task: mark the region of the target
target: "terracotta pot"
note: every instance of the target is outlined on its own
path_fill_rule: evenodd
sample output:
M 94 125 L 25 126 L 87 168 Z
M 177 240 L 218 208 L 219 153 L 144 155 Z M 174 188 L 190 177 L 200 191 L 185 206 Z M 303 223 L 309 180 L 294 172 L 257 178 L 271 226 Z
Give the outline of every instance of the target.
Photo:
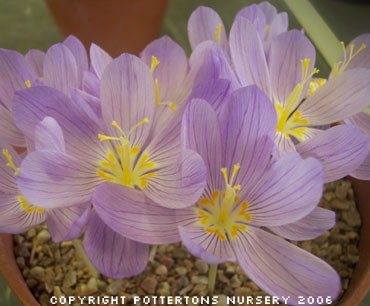
M 124 52 L 128 52 L 138 54 L 149 42 L 158 37 L 161 27 L 168 0 L 111 0 L 107 1 L 101 0 L 45 0 L 56 22 L 64 36 L 72 34 L 78 37 L 88 50 L 92 41 L 115 57 Z
M 338 305 L 345 306 L 356 306 L 363 300 L 370 288 L 370 239 L 367 238 L 370 231 L 370 203 L 368 203 L 370 198 L 370 181 L 361 181 L 351 178 L 355 191 L 358 205 L 362 218 L 362 225 L 360 237 L 360 259 L 354 272 L 352 280 L 348 289 Z M 23 304 L 27 306 L 34 306 L 39 305 L 28 288 L 20 271 L 16 263 L 13 250 L 13 243 L 11 235 L 0 234 L 0 269 L 6 281 L 14 293 Z

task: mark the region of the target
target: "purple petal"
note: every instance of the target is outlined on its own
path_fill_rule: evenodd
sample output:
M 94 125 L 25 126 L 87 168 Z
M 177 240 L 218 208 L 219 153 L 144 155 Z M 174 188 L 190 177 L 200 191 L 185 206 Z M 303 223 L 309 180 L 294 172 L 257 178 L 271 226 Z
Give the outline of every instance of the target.
M 55 119 L 51 117 L 46 117 L 35 127 L 35 146 L 36 150 L 48 150 L 57 151 L 65 153 L 65 145 L 64 140 L 63 133 L 59 125 Z
M 300 220 L 290 224 L 274 227 L 268 227 L 276 234 L 288 239 L 298 241 L 315 239 L 324 233 L 324 231 L 331 229 L 335 225 L 336 219 L 335 213 L 333 211 L 319 207 L 316 207 L 310 214 Z
M 59 209 L 48 209 L 47 223 L 48 229 L 51 235 L 54 242 L 58 242 L 72 240 L 78 238 L 81 234 L 83 228 L 87 223 L 91 215 L 91 206 L 88 202 L 80 205 L 76 205 Z
M 21 169 L 20 173 L 17 177 L 17 184 L 23 195 L 32 203 L 37 203 L 37 206 L 44 208 L 53 208 L 66 207 L 86 202 L 90 200 L 91 196 L 97 185 L 101 183 L 102 179 L 96 175 L 96 166 L 74 158 L 64 153 L 52 151 L 39 151 L 28 154 L 21 164 Z
M 370 114 L 363 112 L 361 112 L 345 120 L 346 123 L 356 125 L 360 127 L 364 133 L 370 134 Z
M 0 141 L 4 143 L 8 143 L 17 146 L 21 147 L 25 146 L 25 139 L 23 135 L 16 126 L 14 122 L 14 121 L 11 109 L 10 111 L 5 107 L 2 105 L 0 105 Z
M 180 237 L 177 229 L 176 214 L 176 210 L 165 208 L 158 205 L 149 199 L 140 191 L 124 186 L 111 183 L 104 183 L 99 186 L 94 193 L 92 201 L 96 212 L 102 220 L 113 230 L 117 233 L 125 237 L 142 243 L 151 244 L 157 244 L 174 243 L 180 241 Z
M 360 128 L 355 126 L 341 125 L 329 129 L 314 137 L 297 145 L 296 148 L 303 158 L 314 157 L 320 161 L 324 169 L 324 182 L 326 183 L 341 179 L 352 172 L 360 166 L 367 156 L 370 148 L 370 135 L 367 135 L 361 132 Z
M 101 104 L 103 117 L 107 126 L 111 134 L 121 137 L 121 133 L 111 124 L 115 120 L 127 136 L 130 130 L 134 128 L 129 136 L 130 142 L 132 146 L 138 145 L 140 147 L 143 145 L 150 131 L 154 112 L 155 100 L 154 82 L 151 72 L 145 63 L 135 56 L 128 54 L 122 54 L 120 57 L 114 60 L 107 66 L 101 79 Z M 149 121 L 135 128 L 133 127 L 145 119 Z
M 1 144 L 0 159 L 0 189 L 1 193 L 0 194 L 5 193 L 15 194 L 18 193 L 18 188 L 16 184 L 15 175 L 15 170 L 8 166 L 9 161 L 5 155 L 3 150 L 7 150 L 12 159 L 13 163 L 14 163 L 15 167 L 20 167 L 21 162 L 21 158 L 15 150 L 11 146 L 7 145 Z
M 235 19 L 230 32 L 230 46 L 232 58 L 234 63 L 235 69 L 240 81 L 243 86 L 251 85 L 255 84 L 269 96 L 271 91 L 270 79 L 262 41 L 255 27 L 248 19 L 241 17 Z
M 90 48 L 90 52 L 91 66 L 93 70 L 100 80 L 102 76 L 105 69 L 109 63 L 113 60 L 111 56 L 108 53 L 98 46 L 96 44 L 92 43 Z
M 148 262 L 149 254 L 149 250 L 148 246 L 128 239 L 112 231 L 99 217 L 96 213 L 93 213 L 91 218 L 87 226 L 84 237 L 84 248 L 89 259 L 96 268 L 105 276 L 116 279 L 129 277 L 137 275 L 143 272 Z
M 361 180 L 370 180 L 370 153 L 369 153 L 362 164 L 353 172 L 352 171 L 351 176 Z
M 272 296 L 285 297 L 289 296 L 288 304 L 293 305 L 299 305 L 299 296 L 302 296 L 306 301 L 308 297 L 331 297 L 331 300 L 335 300 L 339 294 L 340 286 L 340 278 L 335 270 L 322 260 L 284 240 L 276 236 L 257 228 L 249 227 L 246 232 L 240 232 L 239 236 L 231 241 L 239 264 L 246 274 L 263 290 Z
M 18 193 L 11 194 L 1 194 L 0 201 L 0 233 L 9 233 L 16 234 L 28 231 L 28 230 L 45 221 L 47 213 L 45 211 L 39 213 L 36 209 L 30 212 L 28 212 L 24 209 L 21 208 L 21 203 L 18 198 L 21 195 Z
M 276 36 L 280 34 L 284 33 L 288 31 L 288 15 L 285 11 L 281 13 L 277 14 L 269 24 L 269 27 L 267 31 L 266 40 L 270 40 L 274 38 Z
M 79 39 L 72 35 L 70 35 L 63 41 L 63 45 L 67 47 L 72 53 L 75 59 L 77 67 L 77 69 L 79 84 L 81 84 L 83 73 L 88 70 L 88 59 L 85 47 L 84 46 Z
M 195 256 L 200 258 L 206 262 L 210 264 L 216 264 L 229 261 L 235 261 L 235 257 L 232 249 L 228 241 L 219 239 L 216 234 L 209 233 L 205 231 L 203 227 L 197 226 L 188 226 L 186 227 L 179 227 L 179 232 L 183 243 L 191 253 Z
M 30 49 L 25 56 L 25 60 L 27 61 L 30 66 L 34 71 L 38 77 L 42 77 L 43 75 L 43 66 L 45 55 L 45 53 L 40 50 L 34 49 Z
M 276 114 L 273 105 L 264 93 L 255 86 L 249 86 L 233 92 L 224 103 L 220 112 L 221 145 L 223 152 L 223 157 L 222 166 L 227 168 L 227 172 L 232 173 L 235 164 L 239 163 L 241 167 L 237 173 L 234 181 L 236 185 L 240 184 L 242 189 L 253 185 L 260 176 L 268 164 L 273 148 L 273 138 L 275 134 L 276 126 Z M 218 169 L 219 175 L 222 175 L 220 167 Z
M 90 72 L 84 72 L 82 80 L 82 84 L 81 89 L 87 93 L 95 97 L 100 98 L 100 80 L 94 73 Z
M 260 226 L 275 226 L 288 224 L 303 218 L 313 210 L 319 202 L 322 194 L 323 186 L 323 170 L 320 162 L 312 158 L 304 160 L 296 153 L 288 153 L 276 161 L 271 164 L 262 177 L 254 187 L 245 191 L 245 193 L 240 195 L 240 199 L 245 199 L 249 204 L 247 213 L 251 215 L 252 219 L 251 223 Z
M 184 50 L 168 36 L 165 36 L 153 41 L 145 48 L 141 54 L 141 59 L 151 68 L 152 56 L 156 57 L 159 63 L 154 69 L 153 74 L 154 79 L 158 79 L 160 100 L 166 102 L 168 101 L 173 102 L 182 102 L 177 100 L 178 92 L 183 83 L 189 68 L 188 65 L 188 61 Z
M 308 74 L 309 74 L 313 71 L 315 63 L 315 49 L 314 47 L 307 37 L 297 30 L 293 30 L 276 36 L 272 41 L 270 46 L 268 59 L 269 63 L 269 69 L 273 98 L 283 106 L 291 93 L 298 83 L 302 83 L 302 65 L 301 60 L 308 59 L 310 60 Z M 309 84 L 307 81 L 303 90 L 304 94 Z
M 260 5 L 254 4 L 251 5 L 246 7 L 240 10 L 237 14 L 235 18 L 236 21 L 240 16 L 247 19 L 250 23 L 254 25 L 261 39 L 263 40 L 265 32 L 265 28 L 267 23 L 266 16 Z
M 264 1 L 260 3 L 259 2 L 258 7 L 263 11 L 266 21 L 267 24 L 271 24 L 271 23 L 276 16 L 277 14 L 277 9 L 271 4 L 267 1 Z
M 58 90 L 62 92 L 68 96 L 70 95 L 70 87 L 79 88 L 80 82 L 78 70 L 76 60 L 73 54 L 68 47 L 61 43 L 59 43 L 50 47 L 47 51 L 45 57 L 43 71 L 43 76 L 42 80 L 45 84 Z
M 99 98 L 96 97 L 92 95 L 81 90 L 72 88 L 71 91 L 71 97 L 74 102 L 84 111 L 85 111 L 88 117 L 92 120 L 98 125 L 102 125 L 101 119 L 102 117 L 102 113 L 101 106 Z
M 370 33 L 366 33 L 361 35 L 360 35 L 353 40 L 346 48 L 347 56 L 349 56 L 350 50 L 350 45 L 352 44 L 354 45 L 354 49 L 353 53 L 354 53 L 360 48 L 362 44 L 365 44 L 365 49 L 364 49 L 359 53 L 351 60 L 346 68 L 348 71 L 348 69 L 359 68 L 366 68 L 370 69 Z
M 96 160 L 103 160 L 106 156 L 106 149 L 109 144 L 99 141 L 98 134 L 102 132 L 101 128 L 86 114 L 87 113 L 62 93 L 52 88 L 43 86 L 30 88 L 16 93 L 14 100 L 13 112 L 16 125 L 30 140 L 34 140 L 34 131 L 37 124 L 47 116 L 53 117 L 58 123 L 62 129 L 66 145 L 66 151 L 75 157 L 96 162 Z
M 147 179 L 148 184 L 143 190 L 145 195 L 158 204 L 168 208 L 184 208 L 193 205 L 200 197 L 206 184 L 207 170 L 201 157 L 196 152 L 189 150 L 184 150 L 179 160 L 169 159 L 165 160 L 157 165 L 162 168 L 156 170 L 156 176 Z
M 35 74 L 22 55 L 15 51 L 1 49 L 0 52 L 0 101 L 7 109 L 11 110 L 13 101 L 14 92 L 21 89 L 26 88 L 25 81 L 30 81 L 32 87 L 32 85 L 36 76 Z
M 195 99 L 188 103 L 186 110 L 183 117 L 181 136 L 184 147 L 196 151 L 202 157 L 207 168 L 208 179 L 207 180 L 207 186 L 205 192 L 210 199 L 213 192 L 214 191 L 223 187 L 223 183 L 221 175 L 221 163 L 222 159 L 221 140 L 220 127 L 215 113 L 207 102 L 203 100 Z
M 277 151 L 275 152 L 277 156 L 280 156 L 286 153 L 293 152 L 295 152 L 296 151 L 294 143 L 290 136 L 288 134 L 280 132 L 276 132 L 275 138 L 275 142 Z
M 211 8 L 203 6 L 199 6 L 191 15 L 188 21 L 188 35 L 191 47 L 194 50 L 196 46 L 204 41 L 210 40 L 216 42 L 217 42 L 215 32 L 217 32 L 220 24 L 221 24 L 220 35 L 220 45 L 223 46 L 228 51 L 228 43 L 227 36 L 223 22 L 218 13 Z
M 364 110 L 369 105 L 370 89 L 370 70 L 358 68 L 346 71 L 331 79 L 322 86 L 317 89 L 315 93 L 310 96 L 300 105 L 298 109 L 301 113 L 301 117 L 309 121 L 309 125 L 324 125 L 339 121 L 352 116 Z

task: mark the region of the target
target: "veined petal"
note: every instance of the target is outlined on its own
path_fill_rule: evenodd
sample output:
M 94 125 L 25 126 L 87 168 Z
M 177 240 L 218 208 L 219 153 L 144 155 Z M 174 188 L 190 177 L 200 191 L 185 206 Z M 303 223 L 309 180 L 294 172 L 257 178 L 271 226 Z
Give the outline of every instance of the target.
M 285 11 L 276 15 L 269 24 L 269 28 L 268 28 L 266 36 L 266 40 L 271 40 L 276 36 L 283 33 L 288 31 L 288 15 Z
M 259 2 L 258 7 L 263 11 L 266 21 L 267 24 L 271 24 L 271 23 L 276 16 L 277 14 L 277 9 L 271 4 L 267 1 L 264 1 L 260 3 Z
M 20 173 L 17 177 L 17 184 L 23 195 L 26 199 L 32 203 L 37 203 L 36 205 L 43 208 L 55 208 L 66 207 L 86 202 L 90 200 L 91 196 L 97 185 L 101 183 L 103 179 L 96 175 L 96 166 L 88 164 L 83 160 L 79 160 L 61 152 L 51 151 L 37 151 L 27 155 L 21 165 L 21 169 Z
M 310 214 L 300 220 L 290 224 L 279 226 L 273 227 L 269 227 L 274 233 L 288 239 L 298 241 L 315 239 L 324 233 L 324 231 L 331 229 L 335 225 L 336 219 L 335 213 L 333 211 L 319 207 L 316 207 Z
M 370 153 L 369 153 L 363 162 L 355 171 L 351 173 L 351 176 L 361 180 L 370 180 Z
M 47 51 L 45 55 L 43 70 L 43 76 L 42 80 L 44 84 L 59 90 L 68 96 L 70 95 L 70 87 L 79 88 L 80 83 L 76 60 L 73 54 L 68 47 L 61 43 L 59 43 L 50 47 Z
M 324 182 L 326 183 L 340 179 L 357 169 L 365 159 L 368 154 L 370 147 L 370 135 L 367 135 L 361 132 L 360 128 L 356 126 L 340 125 L 329 129 L 307 141 L 302 142 L 296 146 L 297 152 L 300 153 L 303 158 L 314 157 L 320 161 L 324 169 Z
M 195 256 L 200 258 L 206 262 L 210 264 L 216 264 L 229 261 L 235 261 L 235 257 L 232 249 L 228 240 L 223 240 L 219 239 L 215 233 L 207 233 L 202 226 L 193 226 L 179 227 L 179 232 L 183 243 L 191 253 Z
M 92 43 L 90 48 L 90 52 L 91 66 L 93 70 L 98 77 L 100 80 L 106 67 L 113 59 L 112 58 L 108 53 L 98 46 L 96 44 Z
M 34 49 L 30 49 L 25 56 L 25 60 L 27 61 L 30 66 L 34 71 L 38 77 L 42 77 L 43 75 L 43 66 L 45 55 L 45 53 L 40 50 Z
M 13 194 L 1 194 L 0 201 L 0 233 L 9 233 L 16 234 L 24 232 L 28 230 L 45 221 L 47 213 L 45 212 L 39 212 L 35 209 L 31 211 L 27 212 L 27 210 L 22 208 L 19 199 L 20 193 L 15 193 Z
M 74 57 L 76 62 L 77 72 L 79 83 L 80 85 L 82 81 L 83 72 L 88 71 L 88 59 L 85 47 L 84 46 L 79 39 L 72 35 L 70 35 L 63 41 L 63 45 L 67 47 L 72 53 Z
M 26 81 L 30 81 L 31 87 L 36 77 L 35 73 L 28 64 L 22 55 L 15 51 L 2 49 L 0 51 L 0 100 L 5 107 L 10 110 L 12 109 L 13 97 L 15 91 L 20 90 L 26 87 Z
M 42 150 L 46 150 L 57 151 L 65 153 L 65 145 L 64 140 L 63 133 L 59 125 L 55 119 L 51 117 L 46 117 L 35 127 L 35 147 L 37 151 Z
M 169 208 L 184 208 L 192 205 L 197 202 L 201 195 L 206 184 L 207 170 L 200 155 L 191 150 L 184 150 L 178 160 L 174 159 L 174 158 L 164 161 L 158 165 L 160 167 L 156 172 L 155 176 L 147 178 L 148 185 L 143 190 L 144 194 L 159 205 Z
M 147 65 L 137 57 L 126 53 L 114 60 L 107 66 L 101 79 L 101 105 L 103 118 L 111 134 L 121 137 L 120 133 L 112 124 L 113 120 L 117 122 L 129 139 L 132 146 L 137 146 L 142 147 L 150 131 L 151 126 L 154 113 L 155 101 L 155 94 L 153 77 Z M 144 120 L 149 121 L 134 128 L 138 124 Z
M 85 160 L 94 161 L 105 158 L 106 154 L 107 142 L 99 142 L 98 134 L 102 132 L 101 128 L 87 115 L 85 110 L 82 109 L 61 92 L 52 88 L 44 86 L 41 86 L 19 91 L 15 94 L 13 109 L 14 119 L 17 126 L 27 138 L 34 141 L 34 131 L 37 124 L 47 116 L 53 117 L 58 123 L 62 129 L 66 145 L 66 151 L 73 156 Z
M 9 145 L 1 144 L 0 149 L 1 149 L 0 154 L 0 189 L 1 193 L 18 194 L 18 188 L 16 184 L 15 175 L 15 171 L 14 167 L 19 168 L 21 163 L 21 158 L 15 150 Z M 7 153 L 11 157 L 11 161 L 6 157 Z M 9 163 L 13 163 L 13 167 L 9 167 L 12 165 Z M 0 197 L 1 199 L 1 194 Z
M 351 124 L 359 126 L 364 133 L 370 134 L 370 114 L 363 112 L 361 112 L 357 114 L 345 120 L 345 121 L 347 124 Z
M 47 223 L 48 229 L 51 235 L 54 242 L 58 242 L 72 240 L 78 238 L 81 234 L 83 228 L 88 222 L 91 215 L 91 206 L 89 202 L 78 205 L 74 205 L 69 207 L 65 207 L 60 209 L 48 209 Z
M 242 189 L 249 189 L 260 176 L 266 168 L 273 150 L 273 138 L 275 134 L 276 126 L 276 114 L 273 106 L 271 102 L 261 90 L 255 86 L 249 86 L 231 93 L 224 103 L 220 112 L 220 121 L 222 154 L 223 158 L 222 165 L 231 172 L 235 164 L 240 164 L 240 169 L 235 176 L 235 185 L 240 185 Z M 221 169 L 216 169 L 221 176 Z
M 93 213 L 87 226 L 84 237 L 84 246 L 87 256 L 94 266 L 105 276 L 116 279 L 129 277 L 137 275 L 144 271 L 149 259 L 149 249 L 148 245 L 142 244 L 126 238 L 111 230 L 99 217 L 96 213 Z
M 271 93 L 271 87 L 267 64 L 263 46 L 260 35 L 258 33 L 255 26 L 248 19 L 241 17 L 237 17 L 234 22 L 230 32 L 230 43 L 231 55 L 235 68 L 237 74 L 242 85 L 243 86 L 251 85 L 255 84 L 266 93 L 269 97 Z
M 332 300 L 336 299 L 339 293 L 340 287 L 340 278 L 336 271 L 324 261 L 280 238 L 263 230 L 250 226 L 246 232 L 242 232 L 236 238 L 231 241 L 238 262 L 241 267 L 250 278 L 263 290 L 269 294 L 280 297 L 284 296 L 289 298 L 288 303 L 292 305 L 299 305 L 299 296 L 303 296 L 306 299 L 311 296 L 315 297 L 322 296 L 326 297 L 330 296 Z
M 99 98 L 96 97 L 92 95 L 81 90 L 72 88 L 71 91 L 71 97 L 74 102 L 83 110 L 86 112 L 87 116 L 93 120 L 97 125 L 102 126 L 103 126 L 103 123 L 101 122 L 102 114 L 101 106 Z
M 219 43 L 222 46 L 228 51 L 228 43 L 227 36 L 223 22 L 218 13 L 211 8 L 203 6 L 199 6 L 191 15 L 188 21 L 188 35 L 191 47 L 194 50 L 196 46 L 204 41 L 210 40 L 215 42 L 219 39 Z M 218 33 L 219 30 L 219 37 L 217 40 L 215 33 Z
M 103 221 L 114 231 L 125 237 L 142 243 L 151 244 L 175 243 L 181 240 L 177 229 L 176 214 L 176 210 L 162 207 L 148 199 L 142 192 L 128 187 L 119 185 L 112 183 L 103 183 L 95 190 L 92 201 L 95 211 Z
M 280 156 L 286 153 L 293 152 L 295 152 L 296 151 L 294 143 L 289 135 L 285 133 L 281 132 L 276 132 L 275 138 L 276 150 L 275 154 L 278 156 Z
M 301 104 L 298 109 L 301 113 L 301 117 L 309 121 L 309 125 L 324 125 L 339 121 L 352 116 L 362 111 L 369 106 L 370 88 L 370 69 L 364 69 L 358 68 L 345 71 L 330 80 L 320 87 Z
M 346 48 L 347 56 L 349 56 L 350 52 L 350 47 L 352 43 L 354 46 L 354 52 L 355 52 L 360 48 L 362 44 L 365 44 L 365 48 L 352 59 L 351 60 L 346 68 L 348 71 L 348 69 L 359 68 L 366 68 L 370 69 L 370 33 L 367 33 L 360 35 L 353 40 Z
M 312 158 L 302 160 L 298 153 L 289 153 L 272 163 L 264 173 L 263 177 L 255 184 L 254 188 L 245 191 L 240 197 L 249 203 L 247 213 L 253 217 L 251 223 L 260 226 L 275 226 L 288 224 L 303 218 L 313 210 L 319 203 L 323 189 L 323 170 L 320 162 Z
M 83 75 L 81 89 L 85 92 L 95 97 L 100 98 L 100 80 L 93 72 L 85 71 Z
M 207 180 L 207 186 L 205 192 L 210 198 L 213 191 L 223 187 L 223 182 L 221 174 L 222 165 L 221 134 L 220 128 L 217 117 L 210 104 L 203 100 L 198 99 L 194 99 L 189 102 L 183 117 L 181 135 L 182 143 L 185 148 L 193 150 L 201 156 L 207 168 L 208 179 Z
M 268 59 L 269 65 L 269 70 L 272 89 L 272 97 L 283 106 L 297 84 L 302 82 L 302 65 L 301 61 L 305 59 L 309 59 L 309 66 L 307 71 L 307 75 L 311 74 L 314 68 L 315 62 L 315 49 L 314 47 L 307 37 L 297 30 L 292 30 L 274 37 L 271 43 Z M 305 93 L 310 83 L 306 82 L 302 92 Z
M 246 18 L 250 23 L 254 25 L 261 39 L 263 40 L 265 32 L 266 24 L 267 24 L 265 12 L 262 10 L 261 5 L 253 4 L 248 6 L 241 9 L 237 14 L 235 18 L 236 21 L 240 16 Z
M 140 56 L 143 61 L 151 68 L 152 62 L 153 55 L 160 63 L 154 68 L 153 75 L 154 79 L 158 79 L 159 97 L 162 102 L 171 102 L 176 104 L 183 101 L 177 101 L 177 97 L 179 89 L 183 84 L 185 78 L 189 68 L 186 54 L 182 48 L 168 36 L 164 36 L 151 42 L 143 51 Z
M 17 146 L 21 147 L 25 146 L 25 140 L 24 136 L 15 125 L 12 113 L 12 111 L 7 109 L 7 108 L 0 104 L 0 141 L 3 143 L 8 143 Z

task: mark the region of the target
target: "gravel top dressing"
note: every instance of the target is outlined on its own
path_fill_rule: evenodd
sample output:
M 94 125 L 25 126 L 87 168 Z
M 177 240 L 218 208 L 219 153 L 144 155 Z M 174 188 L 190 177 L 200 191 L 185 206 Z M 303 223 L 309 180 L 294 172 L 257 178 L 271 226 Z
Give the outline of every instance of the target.
M 156 251 L 145 271 L 141 275 L 127 279 L 115 280 L 101 276 L 97 278 L 93 277 L 81 258 L 75 254 L 74 242 L 53 243 L 45 225 L 41 225 L 23 234 L 14 236 L 16 259 L 28 286 L 41 305 L 51 305 L 50 296 L 113 296 L 117 295 L 126 297 L 127 305 L 133 305 L 133 296 L 206 296 L 208 292 L 208 265 L 201 260 L 194 257 L 179 243 L 175 244 L 158 246 Z M 354 193 L 350 182 L 343 180 L 332 183 L 326 184 L 324 193 L 320 206 L 336 211 L 337 221 L 335 227 L 314 240 L 294 243 L 327 261 L 340 275 L 342 279 L 342 286 L 341 295 L 348 288 L 355 266 L 359 259 L 359 252 L 358 247 L 361 219 L 355 205 Z M 218 297 L 218 305 L 226 305 L 226 296 L 265 296 L 266 294 L 247 278 L 237 264 L 228 263 L 218 265 L 215 293 Z M 71 305 L 81 305 L 80 301 Z M 140 302 L 135 305 L 144 305 Z M 199 305 L 190 303 L 187 305 Z

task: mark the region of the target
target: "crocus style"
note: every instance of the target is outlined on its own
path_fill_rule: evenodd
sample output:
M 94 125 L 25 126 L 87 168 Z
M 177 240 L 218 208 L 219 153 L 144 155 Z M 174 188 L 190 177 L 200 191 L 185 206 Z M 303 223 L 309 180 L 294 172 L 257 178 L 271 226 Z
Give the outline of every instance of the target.
M 45 84 L 60 90 L 69 95 L 71 87 L 76 88 L 82 87 L 82 79 L 84 72 L 88 70 L 88 61 L 85 49 L 80 41 L 75 36 L 69 36 L 63 43 L 59 43 L 52 46 L 47 50 L 46 54 L 39 50 L 30 50 L 25 57 L 15 51 L 2 49 L 0 52 L 0 99 L 2 103 L 0 105 L 0 138 L 3 142 L 22 147 L 26 145 L 24 137 L 14 124 L 12 113 L 12 107 L 14 92 L 29 87 Z
M 127 190 L 135 188 L 157 204 L 173 208 L 179 208 L 191 205 L 199 198 L 204 187 L 205 170 L 200 156 L 192 151 L 180 152 L 179 130 L 172 127 L 180 121 L 177 117 L 182 114 L 172 111 L 173 117 L 168 122 L 164 122 L 156 135 L 151 132 L 155 107 L 163 107 L 155 105 L 155 88 L 152 73 L 145 63 L 133 55 L 124 54 L 107 65 L 101 79 L 101 100 L 103 121 L 99 121 L 87 112 L 82 102 L 78 105 L 61 92 L 52 88 L 40 86 L 17 92 L 15 96 L 14 107 L 15 120 L 20 130 L 32 140 L 35 123 L 47 116 L 53 117 L 60 125 L 65 143 L 65 150 L 40 150 L 30 153 L 22 163 L 21 172 L 17 179 L 18 186 L 27 199 L 43 208 L 56 208 L 65 207 L 89 201 L 96 187 L 103 182 L 112 182 Z M 107 275 L 115 278 L 130 275 L 131 271 L 112 270 L 112 266 L 126 267 L 118 262 L 109 266 L 107 260 L 124 260 L 124 256 L 114 256 L 114 242 L 120 239 L 122 247 L 126 244 L 123 237 L 117 235 L 111 241 L 111 247 L 105 249 L 104 254 L 95 252 L 88 253 L 92 261 Z M 103 239 L 94 240 L 87 238 L 96 236 L 87 234 L 85 242 L 86 249 L 96 249 L 96 244 L 104 244 Z M 97 213 L 90 222 L 102 222 Z M 97 225 L 89 223 L 87 229 L 95 230 Z M 137 266 L 140 273 L 143 268 L 142 264 Z M 107 228 L 103 222 L 100 227 Z
M 289 295 L 291 304 L 298 304 L 298 296 L 331 296 L 334 300 L 339 292 L 340 280 L 337 274 L 329 265 L 305 251 L 260 228 L 292 223 L 308 215 L 316 206 L 322 194 L 323 171 L 319 162 L 311 158 L 304 160 L 295 152 L 289 153 L 281 158 L 272 160 L 273 140 L 276 126 L 276 112 L 268 99 L 255 85 L 237 91 L 230 95 L 223 105 L 217 118 L 209 102 L 195 98 L 188 104 L 183 118 L 182 139 L 185 150 L 192 149 L 202 156 L 208 171 L 207 185 L 201 199 L 192 207 L 176 210 L 177 221 L 172 218 L 172 210 L 139 201 L 128 201 L 125 207 L 114 205 L 114 210 L 105 209 L 105 220 L 111 220 L 122 234 L 129 232 L 139 240 L 146 242 L 156 235 L 170 237 L 173 233 L 172 224 L 177 222 L 182 241 L 191 253 L 212 264 L 228 261 L 237 261 L 249 277 L 268 293 L 279 297 Z M 93 199 L 94 207 L 98 210 L 104 209 L 106 202 L 116 203 L 120 199 L 127 199 L 127 194 L 117 187 L 109 189 L 107 184 L 103 184 L 97 189 Z

